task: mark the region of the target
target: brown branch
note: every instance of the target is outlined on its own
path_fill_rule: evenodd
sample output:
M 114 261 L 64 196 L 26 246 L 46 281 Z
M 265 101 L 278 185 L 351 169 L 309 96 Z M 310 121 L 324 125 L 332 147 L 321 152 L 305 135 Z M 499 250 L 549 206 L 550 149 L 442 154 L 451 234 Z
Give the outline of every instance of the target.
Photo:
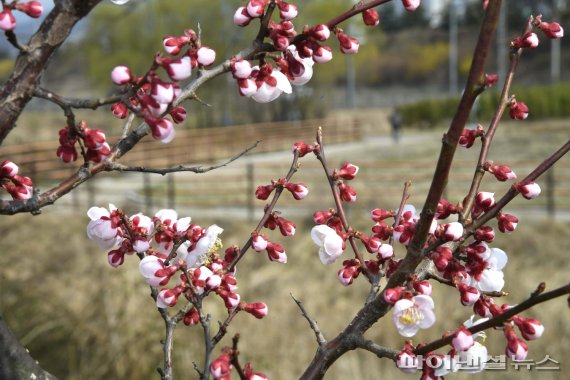
M 464 239 L 473 234 L 475 230 L 497 216 L 500 211 L 520 193 L 512 186 L 507 193 L 499 200 L 496 203 L 491 209 L 477 219 L 465 229 Z M 529 181 L 534 181 L 538 178 L 551 167 L 570 150 L 570 139 L 565 144 L 549 157 L 545 160 L 523 179 L 522 182 Z
M 212 343 L 214 346 L 221 341 L 227 332 L 227 329 L 229 325 L 233 319 L 238 313 L 240 311 L 239 308 L 234 308 L 236 309 L 231 310 L 226 318 L 223 323 L 219 323 L 219 329 L 216 335 L 211 339 Z
M 468 329 L 472 334 L 495 327 L 500 326 L 514 316 L 522 312 L 531 308 L 536 305 L 570 293 L 570 285 L 566 285 L 545 293 L 531 295 L 528 299 L 513 307 L 508 309 L 501 314 L 482 323 L 473 326 Z M 439 339 L 423 346 L 413 351 L 417 355 L 422 355 L 434 351 L 451 343 L 454 335 L 452 335 Z
M 284 189 L 285 188 L 281 187 L 276 188 L 271 202 L 266 206 L 265 212 L 254 231 L 255 232 L 259 233 L 269 218 L 273 211 Z M 253 241 L 253 237 L 250 237 L 240 250 L 239 254 L 231 264 L 226 270 L 227 272 L 231 272 L 237 264 L 249 249 L 252 245 Z M 285 179 L 288 182 L 296 172 L 298 169 L 298 164 L 299 154 L 298 150 L 296 150 L 290 167 Z
M 234 368 L 238 374 L 240 378 L 240 380 L 247 380 L 247 378 L 244 373 L 240 363 L 239 360 L 239 352 L 238 345 L 240 337 L 240 336 L 241 335 L 237 334 L 232 338 L 232 347 L 231 362 Z
M 342 203 L 337 185 L 337 181 L 333 176 L 333 171 L 328 164 L 325 154 L 324 149 L 322 127 L 319 127 L 317 131 L 317 144 L 319 145 L 319 149 L 316 153 L 317 159 L 320 161 L 330 186 L 336 207 L 336 212 L 340 219 L 344 229 L 346 232 L 350 232 L 350 226 Z M 356 243 L 356 239 L 354 236 L 350 235 L 348 239 L 351 247 L 357 259 L 361 264 L 362 273 L 363 273 L 372 285 L 374 282 L 374 276 L 370 274 L 366 267 L 364 258 Z
M 399 224 L 401 217 L 403 213 L 403 209 L 407 200 L 410 198 L 409 189 L 411 186 L 411 180 L 409 180 L 405 182 L 401 200 L 398 210 L 398 211 L 394 219 L 393 227 L 395 227 Z M 389 240 L 389 244 L 392 245 L 393 243 L 393 235 L 391 235 Z
M 296 298 L 291 292 L 290 294 L 291 298 L 292 298 L 299 308 L 303 316 L 308 322 L 310 327 L 313 331 L 315 335 L 317 342 L 318 346 L 322 346 L 327 342 L 319 327 L 315 319 L 311 318 L 306 310 L 302 302 Z
M 377 344 L 370 340 L 365 339 L 364 337 L 360 336 L 356 341 L 356 347 L 360 348 L 370 352 L 374 354 L 379 358 L 387 358 L 395 360 L 399 352 L 393 349 L 388 348 Z
M 92 109 L 94 110 L 102 106 L 112 104 L 121 100 L 122 95 L 118 94 L 106 98 L 90 99 L 67 98 L 59 95 L 49 90 L 39 87 L 34 90 L 34 96 L 40 98 L 47 100 L 54 103 L 63 108 L 68 107 L 68 108 L 87 109 Z
M 191 166 L 179 165 L 168 168 L 149 168 L 141 166 L 127 166 L 119 163 L 111 162 L 107 162 L 106 171 L 133 172 L 151 173 L 165 175 L 169 173 L 184 172 L 191 172 L 201 174 L 226 166 L 238 159 L 257 147 L 260 142 L 260 139 L 253 144 L 234 156 L 222 163 L 206 167 L 198 166 Z
M 463 211 L 460 215 L 460 220 L 465 220 L 469 215 L 474 204 L 474 201 L 485 173 L 484 166 L 487 160 L 491 144 L 494 136 L 504 112 L 508 104 L 510 91 L 514 77 L 515 71 L 521 57 L 523 49 L 519 48 L 512 51 L 510 57 L 510 66 L 503 87 L 498 105 L 488 130 L 482 138 L 482 144 L 478 161 L 473 177 L 472 183 L 468 194 L 463 203 Z M 522 35 L 532 30 L 532 17 L 526 25 Z
M 27 104 L 31 100 L 51 57 L 59 47 L 67 38 L 75 24 L 89 13 L 101 0 L 69 0 L 56 2 L 53 10 L 49 13 L 28 43 L 28 49 L 21 50 L 15 62 L 14 69 L 12 73 L 0 90 L 0 145 L 9 133 L 16 126 L 16 121 Z
M 481 28 L 466 86 L 458 108 L 447 133 L 444 137 L 440 154 L 430 189 L 412 240 L 405 257 L 398 268 L 388 281 L 386 288 L 392 288 L 403 284 L 415 270 L 423 258 L 423 249 L 436 208 L 447 182 L 449 172 L 460 135 L 467 121 L 474 102 L 478 94 L 479 83 L 484 73 L 485 63 L 492 44 L 492 39 L 496 29 L 502 1 L 498 0 L 489 3 Z M 300 379 L 322 379 L 330 366 L 341 356 L 353 347 L 354 336 L 361 336 L 380 318 L 390 310 L 390 305 L 385 302 L 381 292 L 375 300 L 365 305 L 357 314 L 346 328 L 336 337 L 318 349 L 313 359 Z

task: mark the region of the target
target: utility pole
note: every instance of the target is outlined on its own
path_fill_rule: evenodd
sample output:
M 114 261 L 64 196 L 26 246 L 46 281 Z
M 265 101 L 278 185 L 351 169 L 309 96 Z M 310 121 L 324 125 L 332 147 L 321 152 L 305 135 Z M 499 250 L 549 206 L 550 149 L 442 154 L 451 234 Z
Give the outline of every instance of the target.
M 452 97 L 458 93 L 458 23 L 457 0 L 451 0 L 449 15 L 449 48 L 449 92 Z
M 551 56 L 550 63 L 551 83 L 556 83 L 560 80 L 561 70 L 561 39 L 551 39 Z M 563 0 L 553 0 L 552 19 L 556 21 L 560 21 L 560 11 L 565 5 Z

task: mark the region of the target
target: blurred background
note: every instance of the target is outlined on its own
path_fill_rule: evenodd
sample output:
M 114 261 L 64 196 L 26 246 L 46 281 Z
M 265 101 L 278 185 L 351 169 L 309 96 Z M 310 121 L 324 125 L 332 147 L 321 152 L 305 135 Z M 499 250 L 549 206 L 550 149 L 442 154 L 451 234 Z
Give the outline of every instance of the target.
M 316 67 L 311 82 L 265 106 L 239 96 L 235 82 L 229 75 L 218 77 L 199 89 L 198 96 L 211 107 L 188 103 L 188 120 L 177 128 L 177 138 L 168 146 L 146 137 L 123 161 L 157 167 L 178 164 L 208 165 L 222 162 L 261 139 L 256 150 L 227 167 L 204 174 L 181 173 L 164 176 L 103 174 L 43 210 L 41 217 L 22 215 L 0 218 L 3 251 L 0 257 L 0 310 L 23 343 L 46 369 L 64 379 L 140 379 L 157 377 L 155 369 L 161 362 L 162 322 L 139 275 L 137 260 L 131 257 L 119 270 L 108 267 L 106 254 L 85 238 L 86 210 L 93 205 L 104 206 L 111 202 L 130 213 L 145 212 L 150 215 L 167 206 L 203 226 L 216 223 L 224 228 L 223 245 L 243 244 L 261 215 L 264 203 L 253 199 L 255 188 L 285 175 L 291 160 L 290 146 L 297 141 L 313 142 L 317 126 L 323 126 L 328 159 L 336 168 L 349 161 L 362 168 L 353 184 L 359 200 L 347 207 L 352 225 L 369 233 L 371 208 L 397 209 L 404 181 L 412 180 L 410 202 L 421 208 L 430 182 L 443 131 L 448 127 L 468 72 L 482 14 L 481 1 L 423 1 L 417 12 L 407 13 L 398 0 L 380 7 L 381 25 L 366 28 L 358 16 L 340 26 L 362 42 L 357 56 L 341 55 L 334 37 L 330 39 L 334 60 Z M 239 314 L 223 344 L 230 345 L 231 334 L 241 333 L 242 362 L 252 360 L 254 368 L 276 379 L 298 378 L 317 348 L 312 334 L 288 293 L 302 300 L 329 339 L 335 336 L 360 308 L 368 291 L 363 280 L 343 289 L 335 277 L 340 265 L 322 267 L 309 236 L 313 212 L 334 206 L 322 172 L 314 158 L 307 156 L 294 180 L 308 184 L 311 194 L 301 202 L 283 197 L 278 208 L 298 225 L 295 239 L 273 238 L 285 246 L 290 262 L 285 266 L 269 262 L 264 255 L 248 253 L 240 267 L 240 295 L 249 302 L 267 301 L 271 314 L 261 321 Z M 255 26 L 236 28 L 231 19 L 241 0 L 131 0 L 125 7 L 103 2 L 75 31 L 50 64 L 41 85 L 66 97 L 99 97 L 115 92 L 108 74 L 118 64 L 127 64 L 137 75 L 144 72 L 161 46 L 163 35 L 181 35 L 184 29 L 201 30 L 203 44 L 216 49 L 218 63 L 248 46 L 255 35 Z M 568 139 L 568 118 L 570 114 L 570 43 L 567 38 L 552 41 L 541 36 L 539 48 L 525 52 L 517 70 L 513 93 L 531 109 L 527 121 L 513 123 L 506 116 L 498 131 L 489 159 L 512 167 L 521 179 Z M 567 283 L 566 253 L 570 247 L 570 160 L 566 157 L 539 180 L 543 193 L 534 201 L 516 199 L 505 211 L 519 217 L 520 223 L 513 236 L 498 236 L 496 244 L 510 255 L 506 273 L 507 304 L 523 300 L 543 280 L 549 289 Z M 66 124 L 60 110 L 39 99 L 30 104 L 0 150 L 0 160 L 12 159 L 44 191 L 76 170 L 80 164 L 63 165 L 56 159 L 57 131 Z M 540 361 L 548 354 L 560 363 L 561 371 L 488 371 L 479 378 L 568 378 L 569 351 L 563 340 L 570 317 L 562 298 L 525 314 L 539 319 L 547 326 L 544 338 L 530 344 L 529 358 Z M 556 20 L 569 31 L 570 5 L 567 1 L 507 0 L 486 71 L 504 78 L 508 62 L 508 42 L 519 34 L 530 14 L 543 14 L 544 21 Z M 389 361 L 378 360 L 366 352 L 353 352 L 334 364 L 326 378 L 394 378 L 400 374 Z M 418 334 L 417 341 L 437 339 L 436 332 L 453 329 L 472 315 L 469 309 L 461 307 L 455 290 L 438 289 L 435 295 L 438 327 Z M 179 326 L 175 340 L 175 366 L 178 377 L 194 378 L 192 362 L 202 362 L 200 329 Z M 476 147 L 459 150 L 445 196 L 450 202 L 459 203 L 468 190 L 478 153 Z M 329 20 L 355 3 L 347 0 L 314 0 L 300 2 L 296 28 Z M 78 119 L 86 119 L 90 127 L 104 129 L 112 143 L 121 132 L 122 122 L 112 117 L 110 110 L 78 111 Z M 487 125 L 497 105 L 497 88 L 484 92 L 472 113 L 470 126 Z M 396 348 L 404 344 L 387 318 L 368 332 L 371 339 Z M 6 78 L 11 70 L 15 50 L 0 39 L 0 78 Z M 500 331 L 491 331 L 486 344 L 494 356 L 504 352 L 504 339 Z M 38 20 L 19 19 L 18 36 L 24 42 L 38 26 Z M 511 186 L 486 177 L 482 189 L 500 196 Z M 390 120 L 396 110 L 402 115 L 402 128 L 396 137 Z M 212 299 L 213 321 L 224 318 L 222 305 Z M 51 1 L 41 1 L 49 9 Z

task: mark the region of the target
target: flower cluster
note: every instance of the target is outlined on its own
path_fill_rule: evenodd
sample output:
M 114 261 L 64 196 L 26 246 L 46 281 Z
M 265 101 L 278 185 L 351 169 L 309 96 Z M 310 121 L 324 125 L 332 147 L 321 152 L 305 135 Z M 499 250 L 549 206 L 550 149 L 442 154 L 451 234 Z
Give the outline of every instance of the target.
M 224 231 L 217 225 L 204 228 L 192 223 L 190 217 L 180 218 L 174 210 L 167 209 L 159 210 L 152 218 L 139 213 L 129 217 L 111 204 L 108 209 L 100 207 L 91 207 L 87 213 L 91 220 L 87 227 L 87 236 L 105 250 L 113 248 L 108 254 L 108 263 L 114 267 L 122 265 L 126 255 L 136 254 L 140 257 L 139 270 L 146 283 L 153 287 L 166 287 L 174 277 L 178 279 L 175 285 L 161 289 L 156 296 L 156 303 L 159 308 L 174 307 L 181 295 L 191 301 L 212 293 L 220 297 L 228 310 L 242 310 L 260 319 L 269 313 L 267 307 L 263 302 L 249 303 L 242 302 L 237 290 L 237 282 L 233 271 L 227 270 L 235 257 L 235 247 L 229 247 L 223 260 L 217 252 L 222 246 L 218 236 Z M 183 322 L 187 325 L 199 324 L 199 314 L 194 307 L 184 314 Z
M 249 0 L 246 5 L 238 8 L 234 15 L 234 23 L 239 26 L 244 27 L 250 24 L 253 19 L 260 19 L 273 16 L 267 12 L 273 12 L 273 6 L 277 6 L 279 17 L 279 22 L 269 18 L 266 28 L 262 29 L 265 33 L 262 38 L 268 38 L 275 50 L 281 53 L 274 60 L 274 65 L 265 61 L 265 56 L 257 66 L 242 58 L 231 58 L 230 68 L 239 88 L 239 93 L 243 96 L 250 97 L 258 102 L 264 103 L 273 101 L 283 93 L 292 93 L 292 85 L 298 86 L 303 85 L 309 81 L 313 74 L 313 64 L 318 63 L 325 63 L 333 59 L 331 46 L 321 45 L 330 38 L 331 34 L 335 34 L 339 43 L 339 49 L 344 54 L 353 54 L 358 52 L 359 41 L 343 32 L 340 28 L 336 27 L 332 30 L 325 24 L 319 24 L 311 27 L 305 26 L 300 34 L 296 31 L 292 20 L 298 16 L 298 9 L 296 5 L 282 0 L 277 0 L 274 5 L 266 0 Z M 377 11 L 373 9 L 367 9 L 362 12 L 363 23 L 368 26 L 376 26 L 380 21 L 380 17 Z M 420 0 L 414 1 L 404 1 L 407 10 L 412 11 L 419 6 Z
M 66 127 L 59 130 L 59 141 L 60 145 L 55 153 L 63 162 L 68 163 L 77 160 L 78 156 L 76 145 L 81 140 L 85 149 L 85 155 L 87 160 L 94 162 L 101 162 L 109 156 L 111 150 L 106 138 L 104 131 L 99 129 L 90 129 L 85 121 L 81 121 L 76 127 Z
M 0 187 L 7 191 L 11 195 L 14 200 L 23 200 L 30 199 L 33 195 L 33 183 L 29 177 L 19 175 L 19 167 L 11 161 L 5 160 L 0 165 Z
M 168 36 L 163 39 L 163 46 L 168 55 L 166 57 L 161 54 L 155 56 L 153 67 L 143 77 L 136 77 L 127 66 L 118 66 L 113 69 L 111 76 L 113 83 L 119 86 L 128 86 L 131 95 L 127 102 L 118 102 L 112 105 L 112 111 L 115 116 L 121 118 L 127 118 L 130 109 L 136 111 L 150 127 L 153 137 L 164 143 L 172 141 L 175 135 L 174 124 L 182 123 L 186 119 L 187 111 L 183 106 L 174 106 L 174 102 L 181 92 L 180 82 L 190 77 L 193 69 L 209 66 L 215 61 L 216 55 L 215 51 L 206 46 L 202 46 L 200 38 L 193 30 L 189 29 L 181 36 Z M 163 67 L 171 81 L 163 81 L 156 71 Z M 163 116 L 168 113 L 173 121 Z
M 16 20 L 13 14 L 13 11 L 19 11 L 26 14 L 28 16 L 34 18 L 38 18 L 42 15 L 43 11 L 43 7 L 40 1 L 18 2 L 20 1 L 16 0 L 9 3 L 2 2 L 2 12 L 0 12 L 0 29 L 6 31 L 13 31 L 16 27 Z

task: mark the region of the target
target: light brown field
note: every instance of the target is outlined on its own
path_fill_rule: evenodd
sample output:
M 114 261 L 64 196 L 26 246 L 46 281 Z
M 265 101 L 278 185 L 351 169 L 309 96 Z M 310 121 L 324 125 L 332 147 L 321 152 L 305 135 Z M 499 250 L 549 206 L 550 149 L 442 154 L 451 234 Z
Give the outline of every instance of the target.
M 161 340 L 163 325 L 146 286 L 138 273 L 138 259 L 130 256 L 119 270 L 108 267 L 106 253 L 87 240 L 85 233 L 86 217 L 83 208 L 77 212 L 57 213 L 57 206 L 46 209 L 46 215 L 35 217 L 20 215 L 0 220 L 2 247 L 0 260 L 0 310 L 20 339 L 44 367 L 62 378 L 77 379 L 139 379 L 158 378 L 155 369 L 161 362 Z M 270 315 L 260 321 L 246 314 L 238 315 L 222 345 L 229 345 L 232 334 L 241 333 L 242 362 L 252 361 L 255 369 L 267 373 L 271 379 L 293 379 L 300 375 L 316 350 L 315 338 L 290 297 L 290 292 L 302 301 L 321 327 L 326 338 L 332 338 L 346 325 L 362 305 L 368 289 L 360 277 L 351 287 L 342 287 L 335 278 L 340 265 L 322 266 L 309 236 L 310 224 L 304 224 L 311 214 L 298 219 L 297 237 L 286 239 L 272 233 L 274 240 L 284 243 L 290 262 L 284 265 L 269 262 L 264 254 L 248 253 L 239 268 L 238 278 L 242 299 L 250 302 L 263 301 L 269 305 Z M 514 304 L 528 296 L 542 280 L 549 289 L 568 283 L 568 253 L 570 249 L 570 225 L 557 222 L 527 216 L 512 236 L 498 236 L 494 245 L 503 249 L 510 255 L 506 270 L 506 289 L 510 294 L 503 302 Z M 561 371 L 489 371 L 477 377 L 483 379 L 568 379 L 570 349 L 567 343 L 570 312 L 565 299 L 559 299 L 524 314 L 540 319 L 546 326 L 545 337 L 529 344 L 531 358 L 540 361 L 547 354 L 560 362 Z M 499 134 L 492 154 L 495 161 L 521 158 L 536 160 L 567 140 L 566 122 L 551 122 L 547 133 L 536 124 L 509 124 Z M 390 361 L 378 359 L 366 352 L 351 352 L 335 363 L 326 379 L 393 379 L 402 376 Z M 457 291 L 435 287 L 437 326 L 416 336 L 414 342 L 428 341 L 438 338 L 443 331 L 454 329 L 473 313 L 459 304 Z M 196 378 L 192 363 L 201 363 L 201 329 L 181 325 L 176 330 L 174 363 L 177 378 Z M 425 133 L 425 142 L 407 148 L 392 146 L 372 155 L 369 151 L 345 154 L 341 157 L 328 156 L 331 161 L 383 158 L 397 160 L 436 156 L 439 132 Z M 224 245 L 243 244 L 254 226 L 240 221 L 195 217 L 193 221 L 204 226 L 216 222 L 224 228 Z M 404 341 L 393 328 L 390 314 L 368 332 L 367 337 L 378 343 L 398 348 Z M 486 343 L 492 355 L 503 354 L 505 341 L 500 331 L 490 331 Z M 216 322 L 224 317 L 221 302 L 215 298 L 206 304 Z M 354 219 L 357 228 L 367 231 L 372 223 L 364 219 Z M 474 151 L 461 150 L 462 157 L 473 155 Z M 469 375 L 449 375 L 460 380 Z M 394 208 L 393 204 L 383 204 L 378 207 Z M 396 254 L 402 256 L 403 250 L 399 247 Z

